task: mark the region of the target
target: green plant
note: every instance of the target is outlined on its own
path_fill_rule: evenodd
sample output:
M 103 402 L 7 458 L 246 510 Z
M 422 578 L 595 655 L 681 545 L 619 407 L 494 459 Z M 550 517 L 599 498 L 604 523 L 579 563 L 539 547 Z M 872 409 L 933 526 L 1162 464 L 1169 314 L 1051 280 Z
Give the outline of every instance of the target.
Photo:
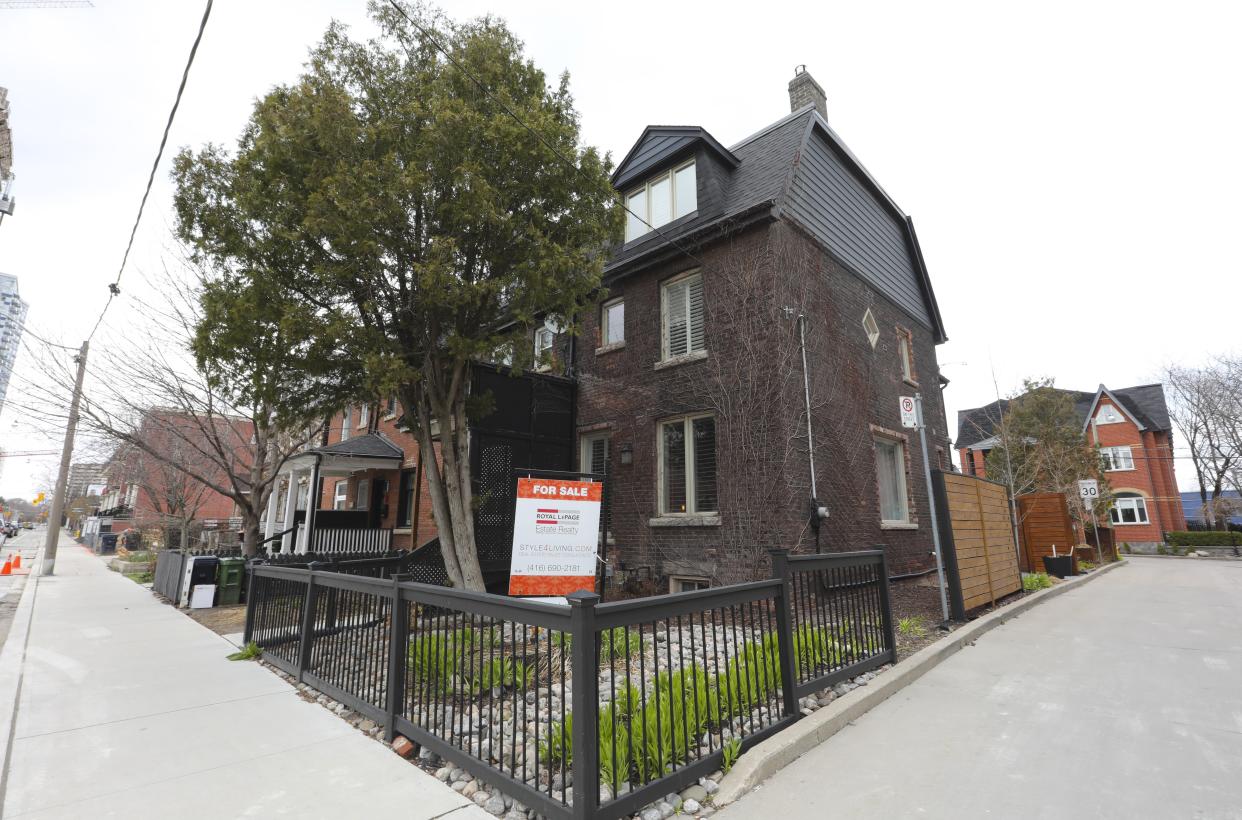
M 539 742 L 539 752 L 540 760 L 546 765 L 553 768 L 562 765 L 567 768 L 572 765 L 573 719 L 572 713 L 567 713 L 563 721 L 552 723 L 548 735 Z
M 507 686 L 514 687 L 520 690 L 526 688 L 532 673 L 529 667 L 521 663 L 516 663 L 510 658 L 493 658 L 488 661 L 482 661 L 477 669 L 472 668 L 467 678 L 472 693 L 476 694 L 485 691 Z
M 727 775 L 740 756 L 741 752 L 741 738 L 731 737 L 724 745 L 722 750 L 723 754 L 722 771 Z
M 1237 546 L 1242 545 L 1242 533 L 1230 531 L 1172 531 L 1165 533 L 1165 540 L 1168 545 L 1178 547 L 1222 546 Z
M 1131 554 L 1131 548 L 1128 542 L 1123 542 L 1121 546 L 1121 552 L 1125 554 Z
M 825 629 L 812 627 L 804 624 L 793 633 L 793 645 L 797 675 L 800 680 L 804 672 L 834 666 L 838 652 L 834 651 L 836 646 Z
M 616 627 L 609 630 L 605 630 L 599 633 L 599 650 L 601 659 L 631 657 L 641 652 L 644 646 L 644 642 L 640 634 L 631 632 L 627 627 Z
M 239 651 L 226 656 L 229 661 L 251 660 L 258 659 L 262 653 L 262 649 L 253 641 L 248 643 Z
M 475 644 L 475 634 L 470 630 L 460 629 L 449 632 L 432 632 L 414 638 L 410 643 L 409 656 L 416 680 L 421 684 L 429 683 L 433 692 L 444 693 L 452 690 L 454 678 L 461 669 L 464 660 Z
M 560 631 L 550 631 L 550 640 L 552 645 L 565 649 L 569 649 L 572 644 L 572 634 Z
M 1034 573 L 1022 573 L 1023 590 L 1027 592 L 1033 592 L 1052 587 L 1052 581 L 1046 572 L 1036 572 Z
M 1168 550 L 1163 542 L 1156 546 L 1156 551 L 1158 555 L 1168 555 Z
M 922 616 L 910 616 L 900 618 L 898 622 L 898 631 L 900 634 L 919 638 L 924 636 L 927 631 L 925 623 L 925 618 Z
M 621 718 L 613 706 L 609 705 L 600 710 L 598 734 L 599 744 L 599 769 L 602 781 L 606 783 L 616 792 L 621 784 L 630 780 L 633 763 L 631 753 L 631 740 L 627 725 Z
M 141 585 L 152 583 L 154 578 L 153 572 L 142 572 L 124 576 Z
M 1081 572 L 1088 572 L 1096 568 L 1096 566 L 1094 563 L 1087 561 L 1078 561 L 1078 570 Z

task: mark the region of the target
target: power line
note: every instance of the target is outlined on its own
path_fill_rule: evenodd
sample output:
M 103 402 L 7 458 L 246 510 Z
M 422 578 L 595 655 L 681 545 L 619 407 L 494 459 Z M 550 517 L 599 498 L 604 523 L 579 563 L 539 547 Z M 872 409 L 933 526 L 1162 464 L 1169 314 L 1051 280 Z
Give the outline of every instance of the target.
M 153 183 L 157 171 L 187 82 L 189 73 L 211 12 L 213 0 L 207 0 L 198 31 L 189 54 L 180 82 L 146 185 L 129 239 L 119 268 L 115 280 L 109 284 L 109 296 L 87 340 L 92 339 L 114 298 L 120 294 L 119 284 L 135 239 Z
M 503 102 L 499 99 L 472 73 L 464 66 L 425 28 L 409 16 L 396 0 L 389 0 L 390 5 L 411 25 L 419 31 L 450 63 L 476 86 L 495 104 L 516 122 L 538 139 L 560 160 L 589 182 L 591 181 L 583 169 L 567 157 L 542 134 L 529 125 Z M 647 220 L 628 208 L 623 198 L 619 197 L 618 202 L 623 210 L 640 221 L 673 247 L 699 265 L 703 265 L 702 260 Z

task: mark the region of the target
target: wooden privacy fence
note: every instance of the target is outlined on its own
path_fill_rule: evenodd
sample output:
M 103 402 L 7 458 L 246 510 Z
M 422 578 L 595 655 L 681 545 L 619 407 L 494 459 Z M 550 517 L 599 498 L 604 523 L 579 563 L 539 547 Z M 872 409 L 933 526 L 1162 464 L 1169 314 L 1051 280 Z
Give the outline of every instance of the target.
M 964 619 L 967 612 L 1020 590 L 1022 586 L 1006 488 L 1000 484 L 972 476 L 934 471 L 933 476 L 941 543 L 949 592 L 951 614 L 956 619 Z
M 1059 493 L 1031 493 L 1017 497 L 1024 569 L 1032 572 L 1043 571 L 1042 556 L 1052 556 L 1054 545 L 1058 554 L 1065 554 L 1071 551 L 1077 539 L 1074 534 L 1074 527 L 1069 513 L 1066 495 Z

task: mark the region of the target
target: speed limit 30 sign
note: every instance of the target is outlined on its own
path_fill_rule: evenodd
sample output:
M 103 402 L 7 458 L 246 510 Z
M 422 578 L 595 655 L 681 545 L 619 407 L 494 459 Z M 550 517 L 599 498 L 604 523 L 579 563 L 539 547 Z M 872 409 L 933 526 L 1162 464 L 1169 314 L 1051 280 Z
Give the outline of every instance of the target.
M 1095 501 L 1099 496 L 1099 492 L 1098 481 L 1093 479 L 1086 479 L 1078 482 L 1080 497 L 1085 501 Z

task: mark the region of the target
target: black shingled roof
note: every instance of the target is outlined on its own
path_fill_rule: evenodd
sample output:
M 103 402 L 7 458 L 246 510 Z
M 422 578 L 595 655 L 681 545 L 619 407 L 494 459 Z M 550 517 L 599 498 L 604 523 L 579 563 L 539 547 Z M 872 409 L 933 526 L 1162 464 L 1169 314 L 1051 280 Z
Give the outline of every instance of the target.
M 1171 425 L 1162 385 L 1158 384 L 1149 384 L 1117 389 L 1100 388 L 1109 392 L 1146 428 L 1161 431 L 1171 430 Z M 957 448 L 970 447 L 991 437 L 1003 414 L 1008 407 L 1008 400 L 1001 400 L 981 407 L 958 411 L 958 431 L 956 443 Z M 1085 424 L 1098 391 L 1061 390 L 1073 397 L 1077 417 Z
M 328 455 L 351 456 L 374 458 L 381 458 L 404 459 L 404 451 L 386 437 L 378 433 L 371 433 L 364 435 L 350 438 L 325 447 L 318 448 L 313 451 Z

